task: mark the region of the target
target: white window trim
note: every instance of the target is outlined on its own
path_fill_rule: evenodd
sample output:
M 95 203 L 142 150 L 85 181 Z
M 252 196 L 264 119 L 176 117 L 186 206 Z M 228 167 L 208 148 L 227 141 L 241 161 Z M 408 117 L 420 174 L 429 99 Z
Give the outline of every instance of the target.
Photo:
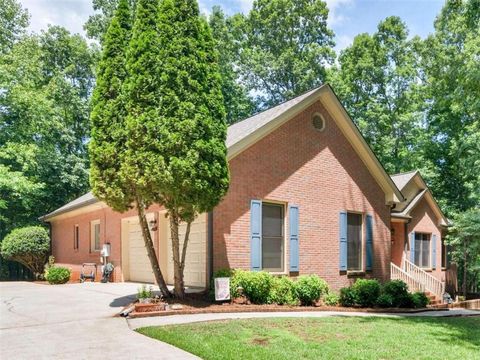
M 287 234 L 287 214 L 286 207 L 287 209 L 286 203 L 278 201 L 272 200 L 262 200 L 262 205 L 267 204 L 282 206 L 283 217 L 283 222 L 282 226 L 283 230 L 282 249 L 282 255 L 283 259 L 282 264 L 283 269 L 281 270 L 275 269 L 271 269 L 263 267 L 263 260 L 262 263 L 262 271 L 266 271 L 273 275 L 283 275 L 287 274 L 287 253 L 286 248 L 287 240 L 286 242 Z M 262 227 L 262 244 L 263 242 L 263 225 Z M 262 212 L 262 222 L 263 220 L 263 210 Z M 263 248 L 262 252 L 261 256 L 263 257 Z
M 428 265 L 426 266 L 421 266 L 414 263 L 414 265 L 422 269 L 427 271 L 432 270 L 432 238 L 433 234 L 429 232 L 417 231 L 415 232 L 414 247 L 417 240 L 416 236 L 418 235 L 416 234 L 428 235 L 429 241 L 428 251 L 429 257 Z M 420 258 L 421 260 L 421 256 L 420 254 Z
M 348 211 L 347 209 L 347 228 L 348 226 L 348 214 L 353 214 L 360 215 L 361 217 L 361 231 L 360 229 L 361 235 L 361 249 L 360 260 L 361 268 L 357 270 L 354 270 L 348 269 L 348 231 L 347 234 L 347 273 L 355 273 L 366 272 L 365 257 L 366 250 L 365 252 L 366 242 L 366 236 L 365 231 L 366 233 L 365 222 L 365 213 L 360 211 Z
M 90 252 L 100 252 L 101 250 L 101 237 L 100 235 L 101 229 L 100 227 L 99 237 L 99 248 L 97 249 L 95 249 L 95 225 L 99 225 L 100 226 L 100 220 L 98 219 L 90 222 Z

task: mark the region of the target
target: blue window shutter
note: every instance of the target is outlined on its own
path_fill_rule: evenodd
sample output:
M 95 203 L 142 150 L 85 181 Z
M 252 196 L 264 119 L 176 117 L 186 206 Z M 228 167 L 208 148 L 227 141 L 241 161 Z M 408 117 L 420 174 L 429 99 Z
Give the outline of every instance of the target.
M 433 234 L 432 237 L 432 245 L 431 243 L 432 249 L 431 253 L 432 259 L 431 263 L 432 269 L 434 269 L 436 268 L 436 253 L 437 255 L 436 248 L 437 238 L 435 234 Z
M 262 202 L 259 200 L 251 200 L 251 222 L 250 226 L 251 236 L 251 271 L 260 271 L 262 268 L 262 251 L 261 253 L 262 245 Z
M 372 270 L 373 262 L 373 220 L 372 215 L 367 214 L 369 215 L 366 215 L 366 270 Z
M 298 206 L 294 205 L 289 205 L 289 226 L 290 258 L 290 272 L 299 272 L 299 210 Z
M 339 261 L 339 271 L 347 271 L 347 212 L 341 211 L 339 218 L 339 252 L 340 256 Z
M 410 235 L 410 261 L 411 263 L 415 263 L 415 232 L 412 232 Z

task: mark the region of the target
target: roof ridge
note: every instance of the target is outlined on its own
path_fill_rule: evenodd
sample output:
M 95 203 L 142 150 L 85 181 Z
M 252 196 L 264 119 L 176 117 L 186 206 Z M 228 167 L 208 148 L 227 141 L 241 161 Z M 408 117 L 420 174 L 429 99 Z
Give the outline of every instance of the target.
M 326 84 L 323 84 L 316 87 L 310 89 L 306 91 L 291 98 L 285 100 L 277 104 L 263 110 L 257 112 L 241 120 L 235 122 L 229 125 L 228 127 L 235 125 L 254 117 L 267 111 L 271 110 L 284 104 L 288 102 L 304 95 L 308 93 L 318 89 L 325 85 Z

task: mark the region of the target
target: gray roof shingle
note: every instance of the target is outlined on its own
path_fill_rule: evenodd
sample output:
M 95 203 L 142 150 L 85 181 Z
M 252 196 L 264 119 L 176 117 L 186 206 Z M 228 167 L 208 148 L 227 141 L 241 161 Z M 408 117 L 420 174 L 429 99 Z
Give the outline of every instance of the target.
M 391 178 L 397 187 L 398 189 L 402 190 L 407 184 L 416 174 L 419 170 L 413 170 L 413 171 L 391 175 Z

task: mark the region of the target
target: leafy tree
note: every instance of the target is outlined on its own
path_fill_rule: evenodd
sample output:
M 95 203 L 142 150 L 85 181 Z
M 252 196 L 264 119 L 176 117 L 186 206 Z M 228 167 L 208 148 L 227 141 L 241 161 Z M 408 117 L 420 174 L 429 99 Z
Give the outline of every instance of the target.
M 154 127 L 148 122 L 143 123 L 141 116 L 129 117 L 129 128 L 134 131 L 128 144 L 132 150 L 131 157 L 136 164 L 144 164 L 145 153 L 149 159 L 154 160 L 155 169 L 143 166 L 140 174 L 134 173 L 143 184 L 153 183 L 153 192 L 149 191 L 159 203 L 167 208 L 171 232 L 174 268 L 175 296 L 182 298 L 184 294 L 183 274 L 191 224 L 197 215 L 212 210 L 229 188 L 229 176 L 227 160 L 225 112 L 221 90 L 221 82 L 214 42 L 207 22 L 200 16 L 197 1 L 181 0 L 163 0 L 160 8 L 159 27 L 159 68 L 161 72 L 158 91 L 160 96 L 158 112 L 160 122 Z M 145 132 L 153 138 L 145 137 L 140 142 L 137 134 L 145 127 L 155 129 L 157 133 Z M 186 223 L 186 231 L 180 253 L 179 226 L 181 222 Z
M 89 98 L 94 79 L 93 66 L 96 60 L 94 49 L 90 48 L 80 36 L 69 34 L 65 29 L 58 27 L 51 27 L 40 35 L 26 36 L 14 43 L 10 51 L 0 56 L 0 153 L 0 165 L 5 171 L 0 172 L 0 191 L 3 195 L 0 225 L 0 236 L 2 237 L 13 228 L 33 223 L 42 215 L 65 203 L 88 189 L 88 164 L 86 150 L 88 131 Z
M 17 0 L 0 0 L 0 54 L 7 52 L 20 37 L 24 34 L 29 22 L 29 14 L 20 4 Z
M 219 55 L 219 61 L 218 61 L 222 82 L 222 91 L 226 112 L 226 121 L 230 124 L 248 117 L 255 111 L 255 102 L 248 96 L 248 92 L 244 84 L 239 81 L 239 75 L 234 66 L 239 49 L 239 44 L 234 33 L 236 30 L 235 21 L 236 17 L 227 17 L 219 6 L 214 6 L 211 14 L 209 18 L 209 23 L 215 43 L 216 49 Z
M 237 15 L 235 21 L 237 41 L 241 44 L 238 56 L 239 60 L 235 65 L 239 67 L 242 80 L 246 83 L 248 90 L 258 95 L 258 99 L 262 107 L 272 106 L 306 91 L 325 82 L 326 76 L 326 67 L 333 64 L 335 58 L 333 32 L 327 25 L 328 9 L 325 2 L 321 0 L 255 0 L 253 4 L 253 8 L 247 16 Z
M 479 98 L 480 68 L 479 64 L 480 52 L 480 3 L 476 0 L 461 1 L 448 0 L 435 22 L 435 32 L 425 42 L 422 54 L 422 67 L 425 74 L 426 114 L 426 128 L 429 138 L 425 148 L 426 157 L 434 164 L 434 175 L 431 179 L 434 192 L 440 197 L 443 207 L 450 211 L 461 212 L 472 207 L 480 205 L 480 150 L 480 103 Z
M 467 296 L 467 290 L 476 291 L 480 288 L 480 208 L 474 208 L 454 216 L 453 226 L 449 229 L 449 233 L 446 239 L 446 243 L 451 246 L 449 253 L 451 257 L 459 266 L 460 271 L 459 278 L 462 285 L 463 296 Z
M 1 255 L 7 259 L 19 262 L 32 271 L 36 278 L 38 278 L 43 274 L 43 269 L 50 246 L 50 239 L 48 233 L 45 228 L 37 226 L 29 226 L 31 227 L 19 228 L 14 230 L 7 235 L 3 240 L 1 244 Z
M 100 42 L 103 42 L 103 38 L 106 33 L 110 23 L 113 17 L 118 4 L 120 0 L 92 0 L 93 9 L 96 13 L 90 16 L 87 21 L 84 25 L 84 28 L 89 38 L 94 39 Z M 136 0 L 128 0 L 128 7 L 132 10 L 132 14 L 135 7 Z
M 408 39 L 408 30 L 399 17 L 389 17 L 379 23 L 377 32 L 371 35 L 365 33 L 356 36 L 352 45 L 341 52 L 338 62 L 340 66 L 332 72 L 331 79 L 334 88 L 345 106 L 369 143 L 388 171 L 392 173 L 411 170 L 422 164 L 422 113 L 420 91 L 420 72 L 417 59 L 416 48 L 420 42 L 419 38 Z

